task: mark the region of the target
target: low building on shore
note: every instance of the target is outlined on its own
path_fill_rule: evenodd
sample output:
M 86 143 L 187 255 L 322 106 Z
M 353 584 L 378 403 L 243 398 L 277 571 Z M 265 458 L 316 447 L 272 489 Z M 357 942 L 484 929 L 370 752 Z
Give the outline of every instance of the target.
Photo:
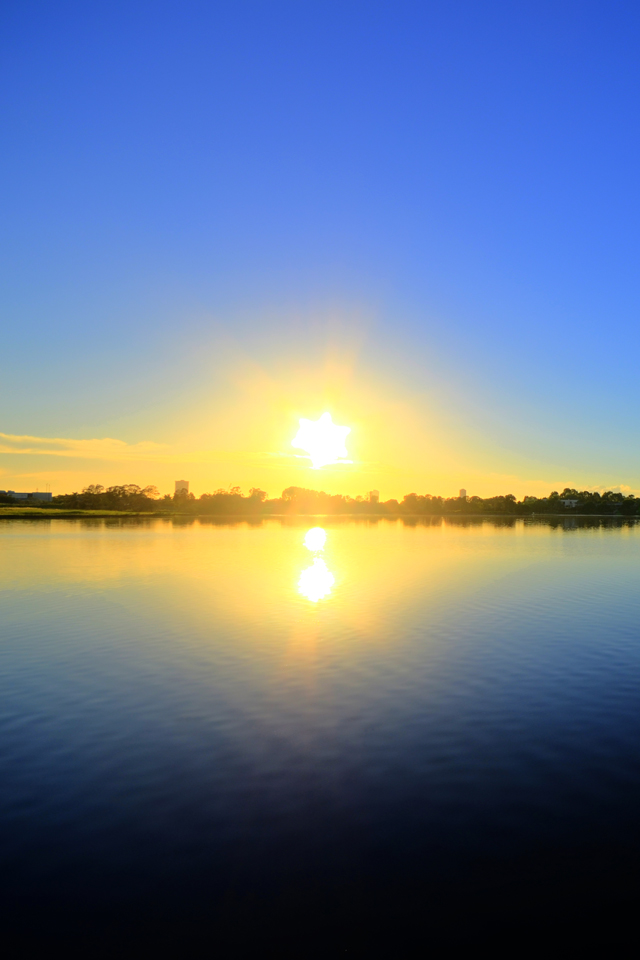
M 15 500 L 26 501 L 32 500 L 43 501 L 48 501 L 52 500 L 52 492 L 42 492 L 38 491 L 32 492 L 18 492 L 10 490 L 6 491 L 0 489 L 0 497 L 9 497 Z

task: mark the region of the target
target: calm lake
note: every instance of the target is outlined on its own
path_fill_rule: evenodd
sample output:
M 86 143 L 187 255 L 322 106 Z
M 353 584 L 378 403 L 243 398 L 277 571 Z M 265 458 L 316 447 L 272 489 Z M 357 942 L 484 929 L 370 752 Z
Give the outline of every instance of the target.
M 503 923 L 521 915 L 625 908 L 637 900 L 640 841 L 640 528 L 631 521 L 418 521 L 305 518 L 254 523 L 160 520 L 0 521 L 0 853 L 4 911 L 28 931 L 90 937 L 107 928 L 114 936 L 168 935 L 302 939 L 301 957 L 326 940 L 339 956 L 370 938 L 422 924 L 434 935 L 464 936 L 469 925 Z

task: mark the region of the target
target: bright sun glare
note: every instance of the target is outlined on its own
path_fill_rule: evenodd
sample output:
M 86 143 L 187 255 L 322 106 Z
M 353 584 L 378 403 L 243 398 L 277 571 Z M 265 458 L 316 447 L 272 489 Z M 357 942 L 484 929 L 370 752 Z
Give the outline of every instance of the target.
M 303 418 L 299 420 L 300 428 L 292 443 L 293 447 L 306 451 L 314 469 L 318 469 L 325 465 L 341 463 L 351 463 L 352 461 L 345 459 L 348 454 L 345 444 L 346 437 L 350 432 L 350 428 L 333 424 L 330 413 L 324 412 L 318 421 L 311 421 Z

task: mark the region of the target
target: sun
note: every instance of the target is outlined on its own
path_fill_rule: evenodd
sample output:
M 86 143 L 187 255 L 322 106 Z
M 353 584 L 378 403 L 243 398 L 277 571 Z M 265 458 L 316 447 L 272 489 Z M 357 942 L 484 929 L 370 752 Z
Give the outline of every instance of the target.
M 349 455 L 345 445 L 346 436 L 350 433 L 350 427 L 334 425 L 330 413 L 324 412 L 318 421 L 311 421 L 303 418 L 299 420 L 300 428 L 292 443 L 293 447 L 306 451 L 310 460 L 313 469 L 318 469 L 324 465 L 353 462 L 345 458 Z

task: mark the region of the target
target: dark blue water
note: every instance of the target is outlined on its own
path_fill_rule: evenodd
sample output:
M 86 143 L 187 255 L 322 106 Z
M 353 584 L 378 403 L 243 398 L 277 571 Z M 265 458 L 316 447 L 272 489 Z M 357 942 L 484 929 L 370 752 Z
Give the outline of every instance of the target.
M 229 525 L 159 521 L 3 521 L 0 525 L 0 859 L 5 922 L 31 937 L 112 943 L 217 943 L 225 956 L 264 944 L 302 956 L 366 953 L 385 942 L 387 955 L 410 956 L 401 945 L 425 929 L 434 945 L 568 917 L 585 928 L 614 913 L 617 926 L 636 908 L 640 886 L 640 528 L 628 522 L 462 524 L 316 521 Z M 302 542 L 310 526 L 322 526 L 328 535 L 323 550 L 309 551 Z

